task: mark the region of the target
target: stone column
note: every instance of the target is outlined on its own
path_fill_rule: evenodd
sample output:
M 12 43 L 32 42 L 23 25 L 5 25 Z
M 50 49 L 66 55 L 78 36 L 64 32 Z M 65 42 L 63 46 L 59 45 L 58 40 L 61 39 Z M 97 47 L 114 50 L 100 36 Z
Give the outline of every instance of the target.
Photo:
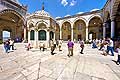
M 26 41 L 27 30 L 25 26 L 24 29 L 24 41 Z
M 111 22 L 111 37 L 112 39 L 115 35 L 115 21 L 113 19 Z
M 89 30 L 88 29 L 88 24 L 86 27 L 86 42 L 88 39 L 88 34 Z
M 103 38 L 107 37 L 106 36 L 106 23 L 104 23 L 103 26 Z
M 35 30 L 35 48 L 37 48 L 39 43 L 38 42 L 38 32 L 39 31 Z
M 60 27 L 60 39 L 62 39 L 62 24 Z
M 71 28 L 71 41 L 73 41 L 73 25 Z
M 48 30 L 47 33 L 47 37 L 46 35 L 47 39 L 47 47 L 49 47 L 50 38 L 50 34 Z
M 28 30 L 28 42 L 30 42 L 30 30 Z
M 73 27 L 73 22 L 71 25 L 71 41 L 75 41 L 72 39 L 74 39 L 73 35 L 74 37 L 73 33 L 74 35 Z

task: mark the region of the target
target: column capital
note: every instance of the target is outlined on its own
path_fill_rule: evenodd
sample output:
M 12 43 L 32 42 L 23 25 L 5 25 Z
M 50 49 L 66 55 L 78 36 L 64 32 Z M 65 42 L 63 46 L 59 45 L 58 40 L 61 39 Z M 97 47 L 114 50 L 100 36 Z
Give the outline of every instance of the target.
M 111 21 L 113 21 L 115 20 L 115 16 L 111 16 L 110 20 L 111 18 Z

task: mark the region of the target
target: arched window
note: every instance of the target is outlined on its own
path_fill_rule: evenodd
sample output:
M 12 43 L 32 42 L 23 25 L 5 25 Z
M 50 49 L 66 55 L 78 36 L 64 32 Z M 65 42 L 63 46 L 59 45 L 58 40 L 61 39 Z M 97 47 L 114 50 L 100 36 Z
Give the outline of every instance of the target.
M 34 30 L 31 30 L 30 33 L 30 40 L 34 40 L 35 39 L 34 36 L 35 33 Z
M 46 40 L 46 31 L 42 30 L 41 29 L 38 33 L 38 39 L 41 40 Z

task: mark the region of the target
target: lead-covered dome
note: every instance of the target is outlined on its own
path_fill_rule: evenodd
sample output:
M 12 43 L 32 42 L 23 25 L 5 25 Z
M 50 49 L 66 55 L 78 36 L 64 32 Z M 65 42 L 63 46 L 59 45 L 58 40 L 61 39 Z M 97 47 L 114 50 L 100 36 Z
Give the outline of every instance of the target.
M 33 14 L 36 15 L 46 17 L 50 17 L 50 14 L 47 12 L 43 10 L 39 11 L 37 11 Z

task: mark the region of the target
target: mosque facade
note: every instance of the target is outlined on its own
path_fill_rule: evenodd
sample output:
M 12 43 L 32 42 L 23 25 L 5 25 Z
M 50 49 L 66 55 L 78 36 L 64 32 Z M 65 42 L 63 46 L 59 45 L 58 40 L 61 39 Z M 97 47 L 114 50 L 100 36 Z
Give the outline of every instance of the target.
M 23 37 L 24 40 L 28 40 L 28 42 L 33 43 L 31 44 L 35 47 L 38 47 L 39 42 L 43 41 L 47 45 L 52 38 L 57 40 L 62 39 L 63 41 L 67 41 L 69 39 L 74 40 L 78 41 L 76 40 L 82 39 L 88 41 L 86 40 L 93 39 L 98 39 L 107 37 L 116 38 L 120 38 L 120 0 L 107 0 L 106 4 L 104 6 L 101 10 L 92 11 L 83 13 L 77 14 L 70 16 L 68 16 L 61 18 L 54 19 L 49 13 L 44 10 L 44 6 L 42 6 L 42 10 L 36 12 L 31 14 L 28 14 L 25 16 L 27 8 L 25 6 L 21 6 L 21 4 L 16 0 L 10 0 L 9 2 L 15 3 L 11 5 L 16 5 L 16 7 L 21 8 L 16 10 L 14 7 L 8 6 L 6 7 L 3 2 L 7 2 L 8 1 L 2 0 L 0 0 L 0 7 L 4 7 L 5 8 L 0 8 L 0 12 L 2 16 L 3 15 L 2 13 L 7 11 L 7 12 L 4 16 L 6 16 L 14 14 L 18 20 L 15 20 L 11 19 L 11 22 L 16 22 L 15 27 L 16 27 L 18 31 L 15 32 L 16 29 L 14 30 L 11 29 L 11 34 L 13 38 L 17 36 Z M 8 30 L 5 25 L 4 26 L 0 26 L 1 27 L 2 27 L 1 31 L 6 30 Z M 4 17 L 0 16 L 1 21 L 0 22 L 5 20 Z M 13 10 L 10 13 L 8 12 L 9 10 Z M 24 27 L 25 22 L 26 22 L 26 26 Z M 0 36 L 2 35 L 1 33 Z M 14 34 L 19 34 L 17 35 Z

